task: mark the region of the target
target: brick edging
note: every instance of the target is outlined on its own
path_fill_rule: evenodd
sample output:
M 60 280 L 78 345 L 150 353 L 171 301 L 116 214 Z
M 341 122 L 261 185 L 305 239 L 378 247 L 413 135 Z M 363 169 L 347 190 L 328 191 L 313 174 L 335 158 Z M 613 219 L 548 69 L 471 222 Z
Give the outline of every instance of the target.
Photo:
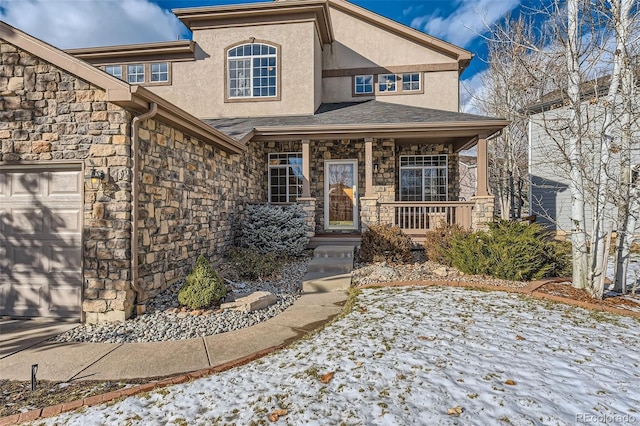
M 288 345 L 277 345 L 259 351 L 241 358 L 214 366 L 148 383 L 136 385 L 131 387 L 68 402 L 58 404 L 39 409 L 0 418 L 0 426 L 7 426 L 20 424 L 58 415 L 65 412 L 76 410 L 82 407 L 88 407 L 93 406 L 142 393 L 169 386 L 183 383 L 210 375 L 220 373 L 236 367 L 241 366 L 272 353 L 282 349 Z

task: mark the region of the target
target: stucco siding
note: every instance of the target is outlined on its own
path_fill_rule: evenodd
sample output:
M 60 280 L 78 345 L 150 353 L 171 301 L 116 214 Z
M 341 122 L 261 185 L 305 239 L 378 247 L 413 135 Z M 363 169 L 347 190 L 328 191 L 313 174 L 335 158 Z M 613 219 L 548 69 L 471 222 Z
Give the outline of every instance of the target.
M 149 86 L 149 89 L 196 116 L 200 118 L 212 118 L 258 116 L 312 114 L 316 108 L 315 60 L 316 38 L 314 22 L 293 23 L 229 28 L 220 28 L 213 30 L 197 30 L 193 32 L 193 39 L 201 51 L 196 62 L 177 62 L 173 64 L 172 86 Z M 225 70 L 226 66 L 225 49 L 232 45 L 243 42 L 249 43 L 252 37 L 258 42 L 271 43 L 280 46 L 279 59 L 279 100 L 269 100 L 257 98 L 250 100 L 234 100 L 225 102 Z

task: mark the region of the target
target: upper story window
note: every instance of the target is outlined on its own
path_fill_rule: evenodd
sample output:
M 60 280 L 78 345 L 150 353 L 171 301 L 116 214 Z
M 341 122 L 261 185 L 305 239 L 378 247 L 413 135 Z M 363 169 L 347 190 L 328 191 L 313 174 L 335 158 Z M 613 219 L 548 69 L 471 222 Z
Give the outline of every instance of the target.
M 355 78 L 355 91 L 354 89 L 355 94 L 373 94 L 374 90 L 373 75 L 356 75 Z
M 448 155 L 416 155 L 412 156 L 400 156 L 400 201 L 447 201 L 448 187 Z
M 230 48 L 227 53 L 227 70 L 228 98 L 251 98 L 274 97 L 278 96 L 278 49 L 270 45 L 259 43 L 249 43 Z
M 382 93 L 385 92 L 396 92 L 396 74 L 382 74 L 378 76 L 378 91 Z
M 162 62 L 160 63 L 154 63 L 150 64 L 150 72 L 151 82 L 169 82 L 169 77 L 168 62 Z
M 171 62 L 152 62 L 153 63 L 119 64 L 104 65 L 104 71 L 113 76 L 126 81 L 131 84 L 166 85 L 171 84 Z
M 402 91 L 421 91 L 421 73 L 406 73 L 402 75 Z
M 288 153 L 269 153 L 269 202 L 274 203 L 286 203 L 295 202 L 302 193 L 302 152 L 292 152 Z
M 145 78 L 144 65 L 142 64 L 132 64 L 127 66 L 127 83 L 145 83 Z
M 422 72 L 409 72 L 411 73 L 385 74 L 355 75 L 353 81 L 353 95 L 386 95 L 423 93 L 422 78 Z
M 122 66 L 120 65 L 106 65 L 104 69 L 107 73 L 111 75 L 120 79 L 122 79 Z

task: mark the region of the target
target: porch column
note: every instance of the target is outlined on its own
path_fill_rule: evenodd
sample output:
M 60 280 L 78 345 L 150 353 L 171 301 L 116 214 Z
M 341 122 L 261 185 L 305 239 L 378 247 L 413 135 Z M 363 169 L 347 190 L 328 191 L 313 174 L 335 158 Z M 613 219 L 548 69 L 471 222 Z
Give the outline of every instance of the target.
M 477 189 L 476 196 L 485 196 L 489 195 L 488 174 L 488 162 L 487 143 L 487 139 L 482 138 L 477 141 Z
M 373 138 L 364 138 L 365 146 L 365 197 L 371 197 L 374 195 L 373 188 L 373 150 L 372 148 Z
M 310 198 L 310 147 L 309 149 L 310 140 L 306 139 L 301 141 L 302 143 L 302 198 Z

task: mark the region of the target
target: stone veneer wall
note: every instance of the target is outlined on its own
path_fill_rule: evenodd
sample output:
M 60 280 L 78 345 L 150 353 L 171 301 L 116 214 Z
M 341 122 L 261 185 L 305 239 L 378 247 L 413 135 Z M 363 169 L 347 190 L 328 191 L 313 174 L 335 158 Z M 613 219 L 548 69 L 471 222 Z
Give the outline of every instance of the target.
M 84 257 L 83 267 L 84 273 L 83 309 L 87 321 L 95 322 L 100 319 L 119 319 L 123 315 L 116 313 L 130 310 L 132 306 L 132 293 L 130 289 L 130 202 L 131 173 L 130 142 L 127 133 L 130 114 L 120 107 L 106 102 L 104 91 L 0 39 L 0 139 L 1 143 L 0 162 L 17 163 L 24 162 L 45 165 L 54 161 L 73 164 L 82 164 L 87 170 L 94 166 L 106 173 L 107 177 L 100 190 L 92 190 L 85 186 L 84 195 L 84 226 L 83 235 Z
M 266 165 L 261 158 L 255 158 L 250 154 L 230 154 L 174 129 L 156 120 L 144 121 L 139 132 L 141 185 L 139 196 L 139 277 L 141 285 L 147 296 L 152 296 L 163 290 L 174 281 L 185 277 L 192 268 L 198 255 L 203 254 L 210 261 L 219 260 L 233 243 L 238 217 L 247 202 L 255 202 L 265 200 L 264 189 L 266 178 L 262 176 Z M 259 146 L 256 150 L 260 156 L 262 150 Z

